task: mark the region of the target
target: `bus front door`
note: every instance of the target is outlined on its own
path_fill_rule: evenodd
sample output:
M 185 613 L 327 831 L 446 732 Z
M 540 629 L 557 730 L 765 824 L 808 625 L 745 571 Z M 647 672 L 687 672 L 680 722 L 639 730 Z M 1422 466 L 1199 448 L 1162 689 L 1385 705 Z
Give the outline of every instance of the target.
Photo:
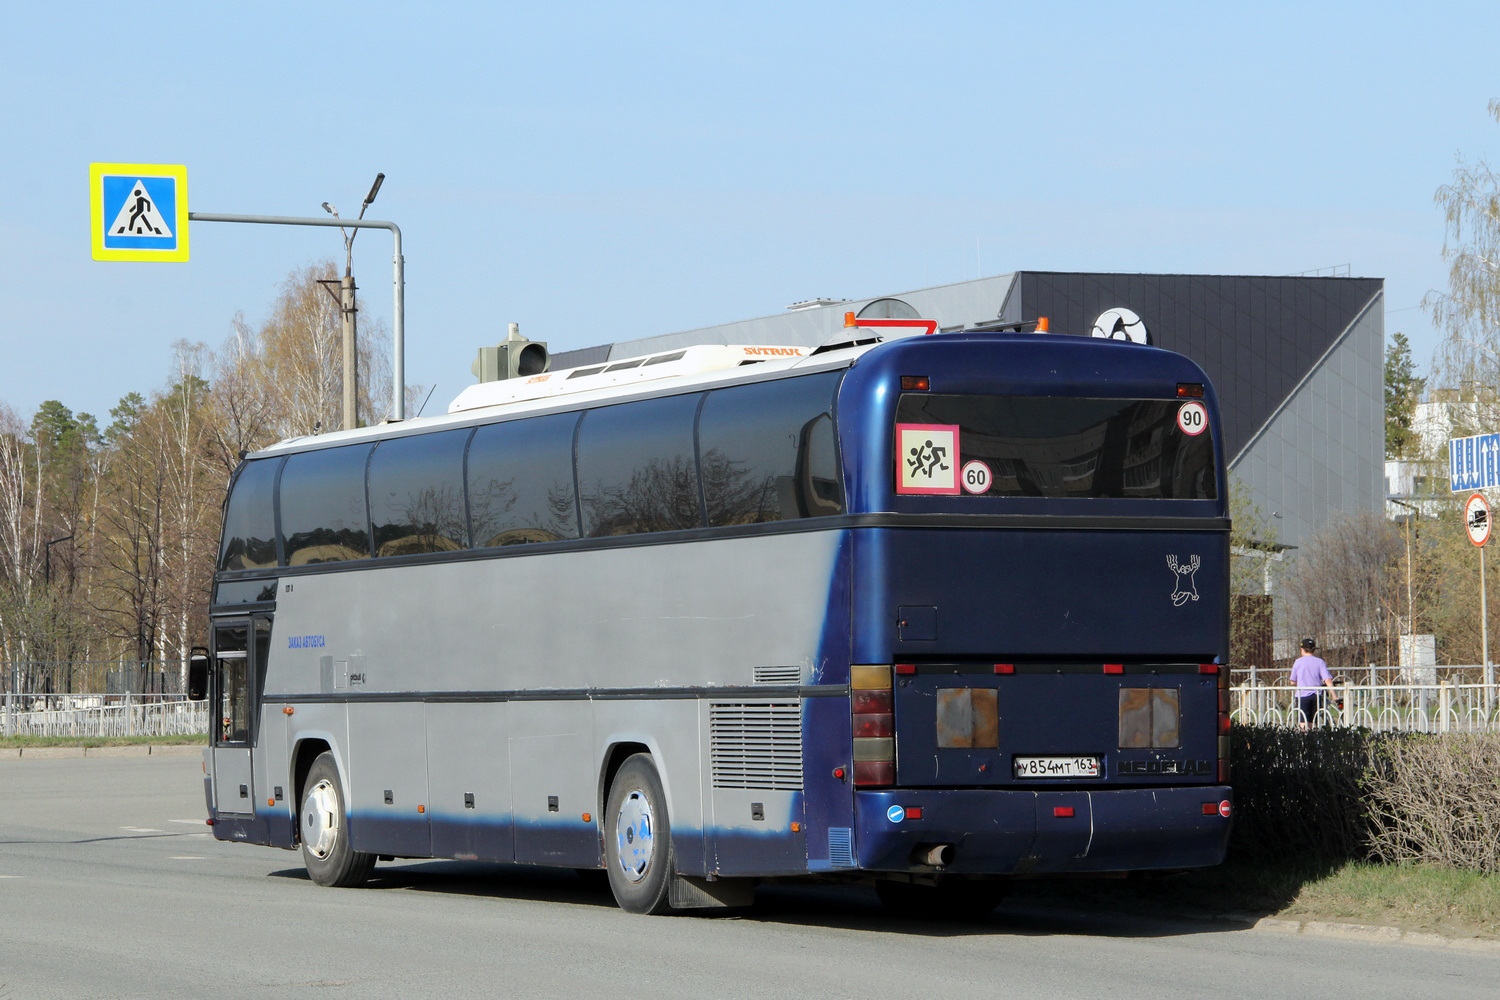
M 259 687 L 258 681 L 269 642 L 269 620 L 253 618 L 219 625 L 215 628 L 211 698 L 216 714 L 211 716 L 211 727 L 215 807 L 219 813 L 250 815 L 255 813 L 251 760 Z

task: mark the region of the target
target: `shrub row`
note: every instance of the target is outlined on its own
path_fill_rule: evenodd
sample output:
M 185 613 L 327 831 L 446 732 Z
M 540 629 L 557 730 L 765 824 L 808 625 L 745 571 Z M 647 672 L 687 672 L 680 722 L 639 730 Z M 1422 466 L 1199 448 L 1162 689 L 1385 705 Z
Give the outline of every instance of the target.
M 1230 731 L 1237 816 L 1230 844 L 1231 857 L 1255 863 L 1295 860 L 1333 862 L 1361 859 L 1395 862 L 1432 862 L 1485 873 L 1500 872 L 1500 734 L 1379 734 L 1359 729 L 1323 729 L 1304 732 L 1280 727 L 1235 725 Z

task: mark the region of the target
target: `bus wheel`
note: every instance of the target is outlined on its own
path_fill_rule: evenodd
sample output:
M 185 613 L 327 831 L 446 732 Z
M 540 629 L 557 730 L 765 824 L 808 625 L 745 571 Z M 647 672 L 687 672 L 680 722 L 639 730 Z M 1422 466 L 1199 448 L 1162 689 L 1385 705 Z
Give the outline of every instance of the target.
M 966 921 L 982 919 L 990 914 L 1003 898 L 1005 891 L 1003 883 L 991 881 L 952 880 L 933 886 L 890 880 L 876 882 L 877 895 L 886 908 L 901 916 L 922 919 L 957 920 Z
M 367 881 L 375 863 L 375 855 L 353 851 L 350 845 L 345 801 L 333 756 L 325 752 L 316 758 L 306 777 L 299 816 L 300 836 L 305 867 L 312 880 L 319 885 L 344 887 L 358 885 Z
M 651 757 L 646 754 L 636 754 L 627 759 L 617 773 L 611 786 L 605 813 L 605 843 L 606 865 L 611 890 L 621 908 L 632 913 L 657 914 L 669 912 L 669 884 L 673 869 L 670 829 L 663 790 Z

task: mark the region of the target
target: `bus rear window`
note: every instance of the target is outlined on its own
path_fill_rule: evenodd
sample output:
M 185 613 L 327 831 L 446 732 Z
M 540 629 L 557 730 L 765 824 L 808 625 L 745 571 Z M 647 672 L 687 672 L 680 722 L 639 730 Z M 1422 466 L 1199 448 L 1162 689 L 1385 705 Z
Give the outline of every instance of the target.
M 898 492 L 1027 497 L 1079 498 L 1216 499 L 1218 495 L 1212 437 L 1203 405 L 1197 401 L 1039 396 L 998 396 L 909 393 L 901 395 L 897 409 L 898 440 L 913 445 L 897 459 L 915 472 L 898 480 Z M 909 486 L 918 481 L 936 483 L 935 489 Z M 946 454 L 950 441 L 956 454 Z

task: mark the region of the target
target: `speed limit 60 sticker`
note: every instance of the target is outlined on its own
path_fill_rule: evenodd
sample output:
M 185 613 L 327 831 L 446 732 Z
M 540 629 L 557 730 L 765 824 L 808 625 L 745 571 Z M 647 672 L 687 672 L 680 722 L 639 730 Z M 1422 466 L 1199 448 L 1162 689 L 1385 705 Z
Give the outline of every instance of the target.
M 1196 436 L 1202 433 L 1207 427 L 1207 409 L 1201 402 L 1190 401 L 1183 404 L 1179 409 L 1176 417 L 1177 425 L 1182 432 L 1190 436 Z
M 962 466 L 960 476 L 960 484 L 965 491 L 971 494 L 983 494 L 987 492 L 991 484 L 991 469 L 985 462 L 978 460 L 972 460 L 967 462 Z

